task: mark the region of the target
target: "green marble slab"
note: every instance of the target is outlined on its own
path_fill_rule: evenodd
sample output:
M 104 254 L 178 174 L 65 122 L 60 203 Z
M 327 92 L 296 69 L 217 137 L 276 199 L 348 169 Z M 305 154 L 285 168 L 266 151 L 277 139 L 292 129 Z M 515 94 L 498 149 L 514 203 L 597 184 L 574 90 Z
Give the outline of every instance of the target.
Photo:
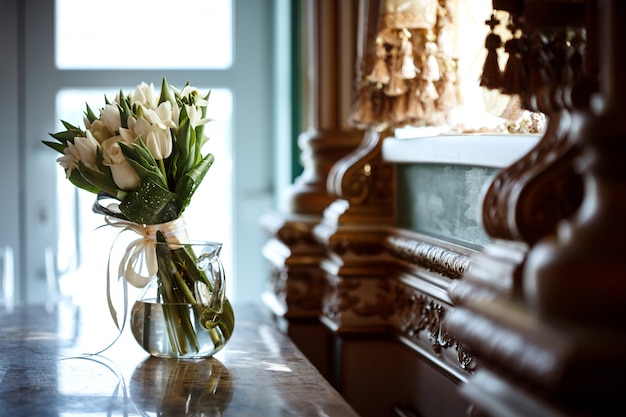
M 482 199 L 483 189 L 498 169 L 494 168 L 457 165 L 429 164 L 398 164 L 398 223 L 399 227 L 469 247 L 478 248 L 488 243 L 490 239 L 485 232 L 481 221 Z

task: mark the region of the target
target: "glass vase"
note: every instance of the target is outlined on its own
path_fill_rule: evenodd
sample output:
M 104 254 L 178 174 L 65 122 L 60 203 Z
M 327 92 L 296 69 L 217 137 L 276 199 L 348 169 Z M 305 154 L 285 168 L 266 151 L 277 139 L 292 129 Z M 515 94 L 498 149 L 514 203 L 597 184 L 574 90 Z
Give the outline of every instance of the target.
M 183 243 L 155 242 L 155 253 L 158 269 L 132 307 L 130 321 L 132 332 L 137 342 L 152 356 L 174 358 L 201 358 L 210 357 L 223 348 L 231 337 L 235 323 L 233 309 L 225 294 L 225 273 L 219 257 L 221 243 L 203 241 L 205 242 Z

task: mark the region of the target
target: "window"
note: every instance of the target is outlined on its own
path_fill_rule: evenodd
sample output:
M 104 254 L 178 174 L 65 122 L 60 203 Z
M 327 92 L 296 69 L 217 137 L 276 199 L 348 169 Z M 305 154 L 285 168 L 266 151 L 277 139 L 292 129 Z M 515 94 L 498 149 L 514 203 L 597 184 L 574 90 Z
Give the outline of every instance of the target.
M 196 68 L 226 69 L 232 65 L 232 6 L 230 0 L 179 0 L 175 2 L 168 0 L 109 0 L 105 1 L 91 0 L 56 0 L 55 20 L 55 62 L 59 69 L 120 69 L 124 68 L 141 69 L 170 68 L 187 69 Z
M 208 145 L 217 158 L 201 187 L 216 183 L 221 189 L 212 194 L 199 190 L 184 216 L 199 238 L 224 241 L 223 260 L 231 264 L 227 272 L 229 296 L 236 301 L 257 300 L 265 284 L 265 264 L 261 253 L 264 237 L 257 220 L 272 204 L 271 92 L 272 0 L 254 0 L 109 1 L 63 0 L 44 2 L 10 0 L 0 21 L 8 33 L 6 46 L 21 46 L 6 51 L 16 67 L 0 67 L 0 73 L 12 81 L 5 86 L 11 94 L 9 121 L 18 121 L 7 126 L 18 131 L 10 140 L 17 145 L 17 187 L 11 189 L 19 206 L 10 210 L 2 221 L 19 232 L 11 243 L 16 249 L 17 297 L 26 302 L 39 302 L 47 298 L 49 278 L 72 269 L 74 247 L 91 243 L 81 240 L 101 218 L 91 212 L 92 195 L 69 185 L 55 160 L 59 156 L 41 143 L 49 134 L 60 129 L 59 117 L 79 125 L 86 101 L 95 110 L 103 104 L 105 94 L 112 95 L 121 88 L 127 91 L 144 81 L 158 88 L 164 75 L 172 85 L 183 86 L 188 81 L 200 89 L 212 91 L 209 107 L 210 116 L 216 120 L 208 129 L 213 138 Z M 95 292 L 104 286 L 102 277 L 84 276 Z M 165 35 L 165 40 L 157 41 L 157 35 Z M 192 51 L 183 51 L 182 43 Z M 85 229 L 75 234 L 77 226 Z

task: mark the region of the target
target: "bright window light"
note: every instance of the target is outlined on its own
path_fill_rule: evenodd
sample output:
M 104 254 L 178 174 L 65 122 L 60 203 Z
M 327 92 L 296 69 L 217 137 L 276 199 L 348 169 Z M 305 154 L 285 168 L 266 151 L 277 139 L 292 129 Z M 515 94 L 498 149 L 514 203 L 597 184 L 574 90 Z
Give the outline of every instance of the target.
M 55 19 L 55 58 L 58 69 L 150 69 L 156 67 L 166 69 L 227 69 L 233 64 L 232 1 L 226 0 L 56 0 Z

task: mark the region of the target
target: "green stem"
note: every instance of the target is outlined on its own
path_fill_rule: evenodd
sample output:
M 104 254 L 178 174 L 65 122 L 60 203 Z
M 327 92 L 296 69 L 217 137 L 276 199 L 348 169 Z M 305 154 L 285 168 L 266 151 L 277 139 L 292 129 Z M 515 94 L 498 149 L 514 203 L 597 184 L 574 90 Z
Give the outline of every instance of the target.
M 197 268 L 196 255 L 191 247 L 186 246 L 176 249 L 169 249 L 162 234 L 157 231 L 157 241 L 165 244 L 157 244 L 157 255 L 159 266 L 159 273 L 163 288 L 163 298 L 166 303 L 180 303 L 180 306 L 168 306 L 168 320 L 172 323 L 180 322 L 183 332 L 178 331 L 175 326 L 168 326 L 168 333 L 175 330 L 177 334 L 170 334 L 170 340 L 175 341 L 178 346 L 176 351 L 180 353 L 186 353 L 186 345 L 185 336 L 194 347 L 199 350 L 196 334 L 190 319 L 188 305 L 192 306 L 198 317 L 209 307 L 198 304 L 191 286 L 197 281 L 202 282 L 208 286 L 210 291 L 214 290 L 213 285 L 203 270 Z M 224 339 L 228 340 L 231 336 L 234 329 L 235 321 L 233 309 L 228 299 L 224 299 L 215 316 L 215 326 L 206 330 L 216 344 L 221 338 L 218 329 Z
M 193 296 L 182 277 L 172 258 L 172 253 L 165 244 L 157 245 L 158 272 L 163 290 L 163 295 L 164 303 L 163 308 L 168 324 L 168 335 L 172 344 L 172 348 L 179 354 L 183 354 L 187 352 L 187 339 L 192 344 L 196 351 L 200 350 L 196 335 L 187 310 L 187 304 L 195 305 L 184 298 L 190 296 L 193 301 Z M 175 280 L 181 291 L 176 291 L 172 285 Z M 177 331 L 176 324 L 179 323 L 183 330 L 182 334 Z M 157 239 L 164 237 L 159 233 Z
M 180 337 L 179 333 L 176 331 L 175 324 L 178 320 L 178 315 L 174 307 L 176 307 L 169 302 L 173 297 L 171 285 L 167 279 L 161 279 L 161 287 L 164 291 L 164 303 L 162 304 L 162 308 L 166 324 L 168 336 L 172 350 L 180 354 L 186 352 L 185 345 L 185 339 Z
M 164 180 L 164 184 L 167 186 L 168 184 L 168 180 L 167 173 L 165 168 L 164 161 L 163 159 L 159 159 L 157 162 L 158 165 Z
M 174 279 L 178 285 L 178 288 L 181 290 L 183 298 L 185 302 L 193 305 L 197 304 L 196 300 L 187 283 L 183 278 L 181 274 L 177 271 L 173 272 Z

